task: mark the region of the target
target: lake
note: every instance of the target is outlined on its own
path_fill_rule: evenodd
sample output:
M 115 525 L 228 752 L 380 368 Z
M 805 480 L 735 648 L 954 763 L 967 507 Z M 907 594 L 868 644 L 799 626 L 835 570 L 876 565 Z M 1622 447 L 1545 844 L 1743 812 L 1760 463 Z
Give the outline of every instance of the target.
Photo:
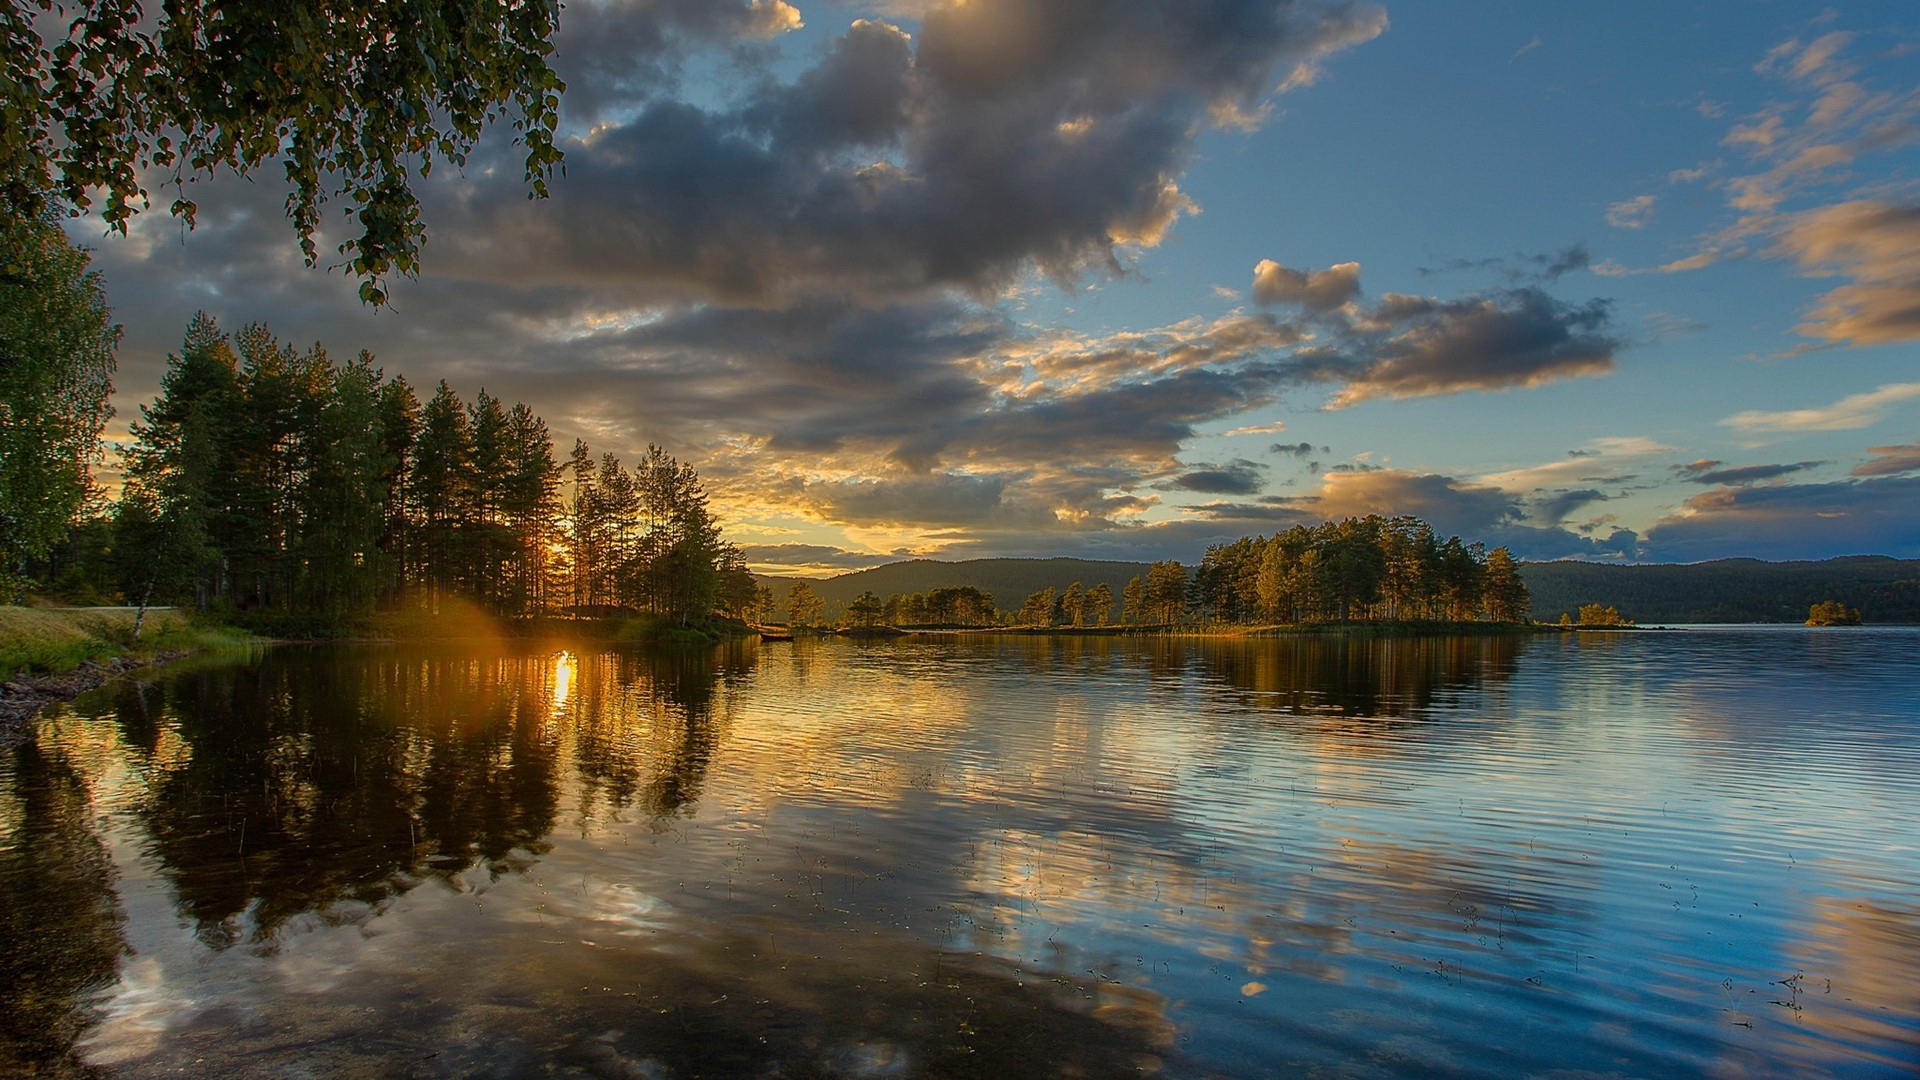
M 0 754 L 0 1072 L 61 1076 L 1104 1077 L 1908 1076 L 1920 1069 L 1920 628 L 1737 627 L 1541 637 L 1197 639 L 1009 636 L 742 644 L 705 651 L 648 652 L 577 643 L 277 648 L 108 686 L 42 717 L 35 742 Z

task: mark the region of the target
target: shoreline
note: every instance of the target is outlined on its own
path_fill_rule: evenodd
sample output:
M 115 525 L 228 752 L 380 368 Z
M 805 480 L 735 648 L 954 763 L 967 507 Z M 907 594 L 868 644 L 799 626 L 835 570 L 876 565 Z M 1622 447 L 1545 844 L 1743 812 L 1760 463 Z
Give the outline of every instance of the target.
M 46 707 L 66 702 L 123 676 L 195 655 L 203 650 L 180 649 L 163 651 L 142 657 L 113 656 L 103 661 L 86 660 L 73 670 L 47 675 L 20 675 L 0 685 L 0 749 L 7 749 L 30 737 L 34 720 Z

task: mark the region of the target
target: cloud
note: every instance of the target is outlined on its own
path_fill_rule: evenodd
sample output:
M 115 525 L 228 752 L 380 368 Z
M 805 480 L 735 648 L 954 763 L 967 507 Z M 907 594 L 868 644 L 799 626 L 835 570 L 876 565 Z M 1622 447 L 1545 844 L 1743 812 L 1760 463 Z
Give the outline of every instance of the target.
M 1560 527 L 1527 525 L 1530 512 L 1523 500 L 1511 492 L 1487 484 L 1440 474 L 1378 468 L 1355 471 L 1331 471 L 1324 475 L 1319 492 L 1294 498 L 1269 498 L 1266 505 L 1274 527 L 1370 514 L 1419 516 L 1430 523 L 1441 536 L 1458 535 L 1469 540 L 1483 540 L 1490 546 L 1507 546 L 1521 559 L 1587 558 L 1616 559 L 1634 555 L 1639 537 L 1630 530 L 1617 530 L 1605 538 L 1588 537 Z
M 1647 556 L 1662 561 L 1696 561 L 1728 557 L 1775 559 L 1814 559 L 1857 554 L 1884 554 L 1908 558 L 1920 556 L 1920 477 L 1889 476 L 1844 482 L 1717 489 L 1688 499 L 1679 513 L 1663 519 L 1648 531 L 1644 541 Z
M 1376 469 L 1365 471 L 1328 471 L 1317 494 L 1285 500 L 1277 505 L 1309 511 L 1323 520 L 1371 515 L 1417 515 L 1432 524 L 1439 533 L 1482 536 L 1500 525 L 1519 520 L 1521 512 L 1513 497 L 1500 489 L 1447 476 L 1392 469 Z
M 1268 448 L 1271 453 L 1299 458 L 1305 458 L 1314 452 L 1313 444 L 1306 442 L 1294 444 L 1275 443 Z M 1320 449 L 1324 453 L 1329 452 L 1325 446 Z
M 585 128 L 655 96 L 676 90 L 684 77 L 682 57 L 705 47 L 772 38 L 802 26 L 799 10 L 781 0 L 630 0 L 619 2 L 568 5 L 555 41 L 554 66 L 568 88 L 562 100 L 562 113 L 568 125 Z
M 1800 99 L 1774 102 L 1732 125 L 1722 143 L 1746 156 L 1751 168 L 1720 181 L 1736 219 L 1701 239 L 1699 251 L 1661 267 L 1665 273 L 1694 269 L 1720 260 L 1756 254 L 1795 261 L 1806 276 L 1848 276 L 1852 281 L 1819 297 L 1796 331 L 1830 343 L 1858 346 L 1920 340 L 1920 256 L 1914 255 L 1920 231 L 1920 206 L 1887 199 L 1886 189 L 1857 189 L 1836 203 L 1828 189 L 1858 182 L 1856 165 L 1862 158 L 1908 146 L 1920 139 L 1920 92 L 1909 85 L 1881 89 L 1862 79 L 1859 67 L 1846 57 L 1855 37 L 1837 30 L 1811 40 L 1791 39 L 1771 49 L 1755 70 L 1790 87 Z M 1825 205 L 1790 211 L 1791 201 L 1824 197 Z M 1690 182 L 1704 173 L 1681 172 L 1674 179 Z
M 1337 264 L 1323 271 L 1306 271 L 1291 269 L 1265 258 L 1256 265 L 1251 294 L 1257 302 L 1265 304 L 1299 304 L 1313 311 L 1324 311 L 1342 306 L 1354 300 L 1360 293 L 1359 276 L 1360 264 L 1353 262 Z
M 1854 281 L 1821 296 L 1797 331 L 1805 335 L 1837 343 L 1869 345 L 1920 340 L 1920 204 L 1891 204 L 1876 200 L 1857 200 L 1795 215 L 1780 233 L 1773 252 L 1795 259 L 1806 274 L 1846 276 Z
M 614 119 L 567 143 L 567 179 L 537 211 L 530 211 L 504 159 L 476 169 L 427 208 L 440 250 L 429 252 L 429 270 L 511 281 L 620 283 L 636 298 L 766 307 L 799 304 L 821 294 L 869 300 L 918 298 L 946 289 L 989 298 L 1031 267 L 1064 282 L 1125 269 L 1127 248 L 1156 245 L 1177 219 L 1198 209 L 1178 187 L 1195 138 L 1223 108 L 1253 112 L 1281 79 L 1384 28 L 1379 11 L 1347 4 L 1274 5 L 1253 0 L 1200 0 L 1170 24 L 1156 2 L 979 0 L 929 9 L 913 37 L 883 21 L 862 19 L 836 38 L 816 63 L 783 82 L 768 68 L 750 71 L 734 101 L 638 94 L 623 113 L 594 106 Z M 616 75 L 588 65 L 591 85 L 607 84 Z
M 1286 429 L 1286 424 L 1281 421 L 1274 421 L 1269 423 L 1237 427 L 1222 433 L 1226 437 L 1260 434 L 1274 434 Z
M 1743 411 L 1718 422 L 1748 434 L 1789 433 L 1858 429 L 1870 426 L 1883 418 L 1889 407 L 1903 401 L 1920 398 L 1920 383 L 1896 383 L 1882 386 L 1873 391 L 1849 396 L 1829 406 L 1775 412 L 1756 410 Z
M 1257 494 L 1264 485 L 1266 466 L 1261 463 L 1246 459 L 1237 459 L 1222 465 L 1197 465 L 1159 485 L 1166 490 L 1177 490 L 1208 494 L 1239 495 Z
M 1598 489 L 1587 488 L 1553 492 L 1528 501 L 1528 517 L 1555 527 L 1583 509 L 1595 503 L 1607 501 L 1610 497 Z
M 1566 378 L 1610 373 L 1618 341 L 1604 332 L 1610 314 L 1604 300 L 1572 307 L 1530 287 L 1480 297 L 1446 302 L 1389 293 L 1353 333 L 1366 345 L 1360 361 L 1345 375 L 1346 386 L 1331 403 L 1336 409 L 1380 397 L 1398 398 L 1537 385 Z
M 1554 281 L 1567 273 L 1591 268 L 1592 262 L 1591 253 L 1584 245 L 1573 244 L 1556 252 L 1524 254 L 1519 252 L 1509 256 L 1493 257 L 1475 260 L 1455 259 L 1436 267 L 1420 267 L 1419 272 L 1424 276 L 1449 271 L 1493 270 L 1508 281 L 1539 283 Z
M 1684 479 L 1692 483 L 1710 485 L 1743 486 L 1800 472 L 1826 464 L 1826 461 L 1803 461 L 1794 463 L 1756 465 L 1721 469 L 1710 467 L 1704 470 L 1696 468 L 1700 463 L 1679 467 Z M 1721 462 L 1709 462 L 1709 466 L 1718 466 Z
M 1622 472 L 1640 467 L 1650 458 L 1672 453 L 1673 448 L 1647 437 L 1625 436 L 1595 439 L 1568 452 L 1565 457 L 1539 465 L 1487 474 L 1479 478 L 1480 482 L 1517 494 L 1569 489 L 1622 482 L 1633 477 Z
M 1868 450 L 1874 457 L 1853 467 L 1849 474 L 1858 477 L 1888 476 L 1920 471 L 1920 440 L 1911 443 L 1870 447 Z
M 1624 201 L 1614 203 L 1609 206 L 1605 216 L 1609 225 L 1619 228 L 1636 230 L 1644 227 L 1652 220 L 1656 200 L 1656 196 L 1643 194 Z
M 758 572 L 780 572 L 795 569 L 818 570 L 822 569 L 849 570 L 863 569 L 889 562 L 901 556 L 904 552 L 882 553 L 851 551 L 837 546 L 799 543 L 743 545 L 741 551 L 748 564 Z
M 1518 48 L 1510 58 L 1510 63 L 1530 52 L 1543 46 L 1544 42 L 1542 37 L 1536 34 L 1527 42 Z

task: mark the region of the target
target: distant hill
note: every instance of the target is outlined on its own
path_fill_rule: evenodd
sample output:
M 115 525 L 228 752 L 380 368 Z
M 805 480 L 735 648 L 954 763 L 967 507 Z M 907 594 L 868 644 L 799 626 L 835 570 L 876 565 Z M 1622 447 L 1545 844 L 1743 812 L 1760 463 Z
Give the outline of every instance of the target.
M 1812 603 L 1832 599 L 1859 610 L 1865 623 L 1920 623 L 1920 560 L 1899 560 L 1883 556 L 1853 556 L 1813 562 L 1767 562 L 1751 559 L 1730 559 L 1686 565 L 1612 565 L 1564 561 L 1527 564 L 1521 572 L 1532 594 L 1534 618 L 1549 622 L 1587 602 L 1616 606 L 1623 615 L 1643 623 L 1804 622 Z
M 1920 623 L 1920 560 L 1899 560 L 1882 556 L 1856 556 L 1813 562 L 1772 563 L 1748 558 L 1680 565 L 1620 565 L 1573 562 L 1530 563 L 1521 571 L 1533 597 L 1534 617 L 1550 621 L 1587 603 L 1609 604 L 1639 622 L 1801 622 L 1814 602 L 1832 599 L 1859 610 L 1867 623 Z M 868 589 L 878 595 L 922 593 L 939 586 L 973 586 L 991 594 L 1002 609 L 1013 610 L 1030 594 L 1050 586 L 1063 589 L 1076 580 L 1088 589 L 1104 581 L 1118 598 L 1129 578 L 1147 573 L 1147 563 L 1054 559 L 910 560 L 809 582 L 834 611 Z M 791 578 L 755 576 L 773 589 L 782 606 Z
M 923 593 L 937 587 L 973 586 L 991 595 L 1002 610 L 1017 610 L 1028 595 L 1051 586 L 1063 590 L 1076 580 L 1089 590 L 1104 581 L 1112 590 L 1117 603 L 1128 579 L 1146 573 L 1150 564 L 1063 558 L 1036 559 L 991 558 L 950 562 L 923 559 L 904 561 L 808 582 L 834 611 L 867 590 L 885 599 L 888 595 Z M 756 580 L 772 588 L 781 609 L 778 617 L 783 618 L 787 586 L 797 579 L 756 575 Z

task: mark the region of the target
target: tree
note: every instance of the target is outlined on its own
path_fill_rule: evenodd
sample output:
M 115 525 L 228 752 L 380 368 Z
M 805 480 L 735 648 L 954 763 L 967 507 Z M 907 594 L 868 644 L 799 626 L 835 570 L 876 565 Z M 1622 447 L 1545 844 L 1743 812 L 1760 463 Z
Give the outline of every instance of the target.
M 1073 627 L 1083 626 L 1086 621 L 1086 593 L 1081 582 L 1074 580 L 1060 596 L 1057 603 L 1060 620 Z
M 1626 618 L 1613 606 L 1603 606 L 1597 602 L 1580 606 L 1577 617 L 1577 624 L 1584 627 L 1614 627 L 1635 625 L 1632 621 Z
M 126 449 L 126 484 L 116 512 L 117 548 L 124 553 L 123 581 L 131 597 L 188 596 L 204 611 L 224 590 L 226 560 L 217 538 L 228 512 L 234 480 L 231 431 L 240 402 L 238 358 L 213 318 L 201 311 L 190 320 L 179 355 L 170 355 L 157 400 L 141 408 L 142 421 L 132 424 L 133 444 Z
M 444 379 L 422 410 L 421 429 L 415 444 L 408 496 L 417 516 L 416 531 L 422 583 L 427 587 L 431 606 L 463 584 L 462 524 L 467 520 L 472 498 L 473 477 L 471 468 L 472 440 L 467 410 Z
M 1860 612 L 1856 609 L 1849 609 L 1842 602 L 1828 600 L 1812 604 L 1805 626 L 1846 626 L 1859 625 L 1861 621 Z
M 1083 609 L 1093 618 L 1095 626 L 1106 626 L 1112 618 L 1114 598 L 1111 586 L 1105 582 L 1101 582 L 1088 592 Z
M 1016 618 L 1019 624 L 1029 626 L 1053 626 L 1056 613 L 1057 599 L 1057 590 L 1050 586 L 1027 596 Z
M 99 436 L 111 411 L 108 404 L 119 328 L 110 324 L 98 273 L 88 271 L 88 255 L 70 245 L 63 231 L 46 220 L 9 214 L 0 223 L 0 561 L 0 588 L 11 597 L 23 585 L 26 560 L 42 558 L 63 538 L 94 492 L 89 467 L 99 458 Z M 11 118 L 0 126 L 10 130 Z
M 1147 622 L 1169 624 L 1179 621 L 1186 607 L 1188 578 L 1185 568 L 1178 561 L 1167 560 L 1151 563 L 1144 585 L 1144 604 Z
M 1136 575 L 1129 579 L 1123 588 L 1122 601 L 1122 621 L 1128 624 L 1137 624 L 1146 622 L 1146 598 L 1144 582 L 1140 576 Z
M 1483 608 L 1488 619 L 1497 622 L 1517 623 L 1526 621 L 1531 615 L 1531 600 L 1529 592 L 1519 573 L 1519 562 L 1514 559 L 1510 550 L 1503 546 L 1488 552 L 1485 568 Z
M 807 582 L 797 581 L 789 586 L 786 600 L 789 624 L 796 626 L 810 626 L 817 625 L 824 611 L 824 601 L 816 595 Z
M 532 195 L 541 196 L 562 155 L 553 142 L 562 83 L 549 65 L 561 5 L 551 0 L 504 4 L 487 0 L 430 0 L 398 5 L 376 0 L 339 0 L 324 7 L 284 0 L 232 4 L 206 0 L 169 0 L 150 21 L 141 0 L 8 0 L 0 10 L 0 97 L 8 107 L 0 132 L 0 219 L 36 221 L 57 198 L 84 210 L 96 188 L 106 197 L 102 217 L 116 231 L 149 202 L 144 176 L 169 173 L 178 195 L 169 208 L 191 226 L 197 207 L 184 190 L 188 177 L 225 170 L 247 175 L 274 164 L 291 187 L 285 205 L 308 264 L 317 261 L 313 236 L 328 198 L 341 198 L 360 229 L 338 247 L 366 302 L 385 302 L 384 274 L 414 274 L 425 229 L 410 182 L 442 162 L 460 167 L 488 124 L 505 119 L 525 148 L 524 174 Z
M 372 610 L 385 569 L 378 544 L 384 527 L 387 459 L 378 417 L 380 373 L 372 367 L 372 355 L 362 352 L 356 361 L 332 375 L 331 391 L 303 443 L 310 464 L 300 501 L 305 521 L 298 543 L 301 568 L 299 598 L 302 607 L 338 624 Z
M 753 623 L 763 625 L 771 623 L 776 607 L 776 600 L 772 589 L 764 584 L 755 584 L 750 619 Z
M 878 595 L 870 591 L 864 591 L 847 606 L 846 614 L 849 621 L 856 627 L 871 627 L 880 623 L 884 612 L 884 603 Z

